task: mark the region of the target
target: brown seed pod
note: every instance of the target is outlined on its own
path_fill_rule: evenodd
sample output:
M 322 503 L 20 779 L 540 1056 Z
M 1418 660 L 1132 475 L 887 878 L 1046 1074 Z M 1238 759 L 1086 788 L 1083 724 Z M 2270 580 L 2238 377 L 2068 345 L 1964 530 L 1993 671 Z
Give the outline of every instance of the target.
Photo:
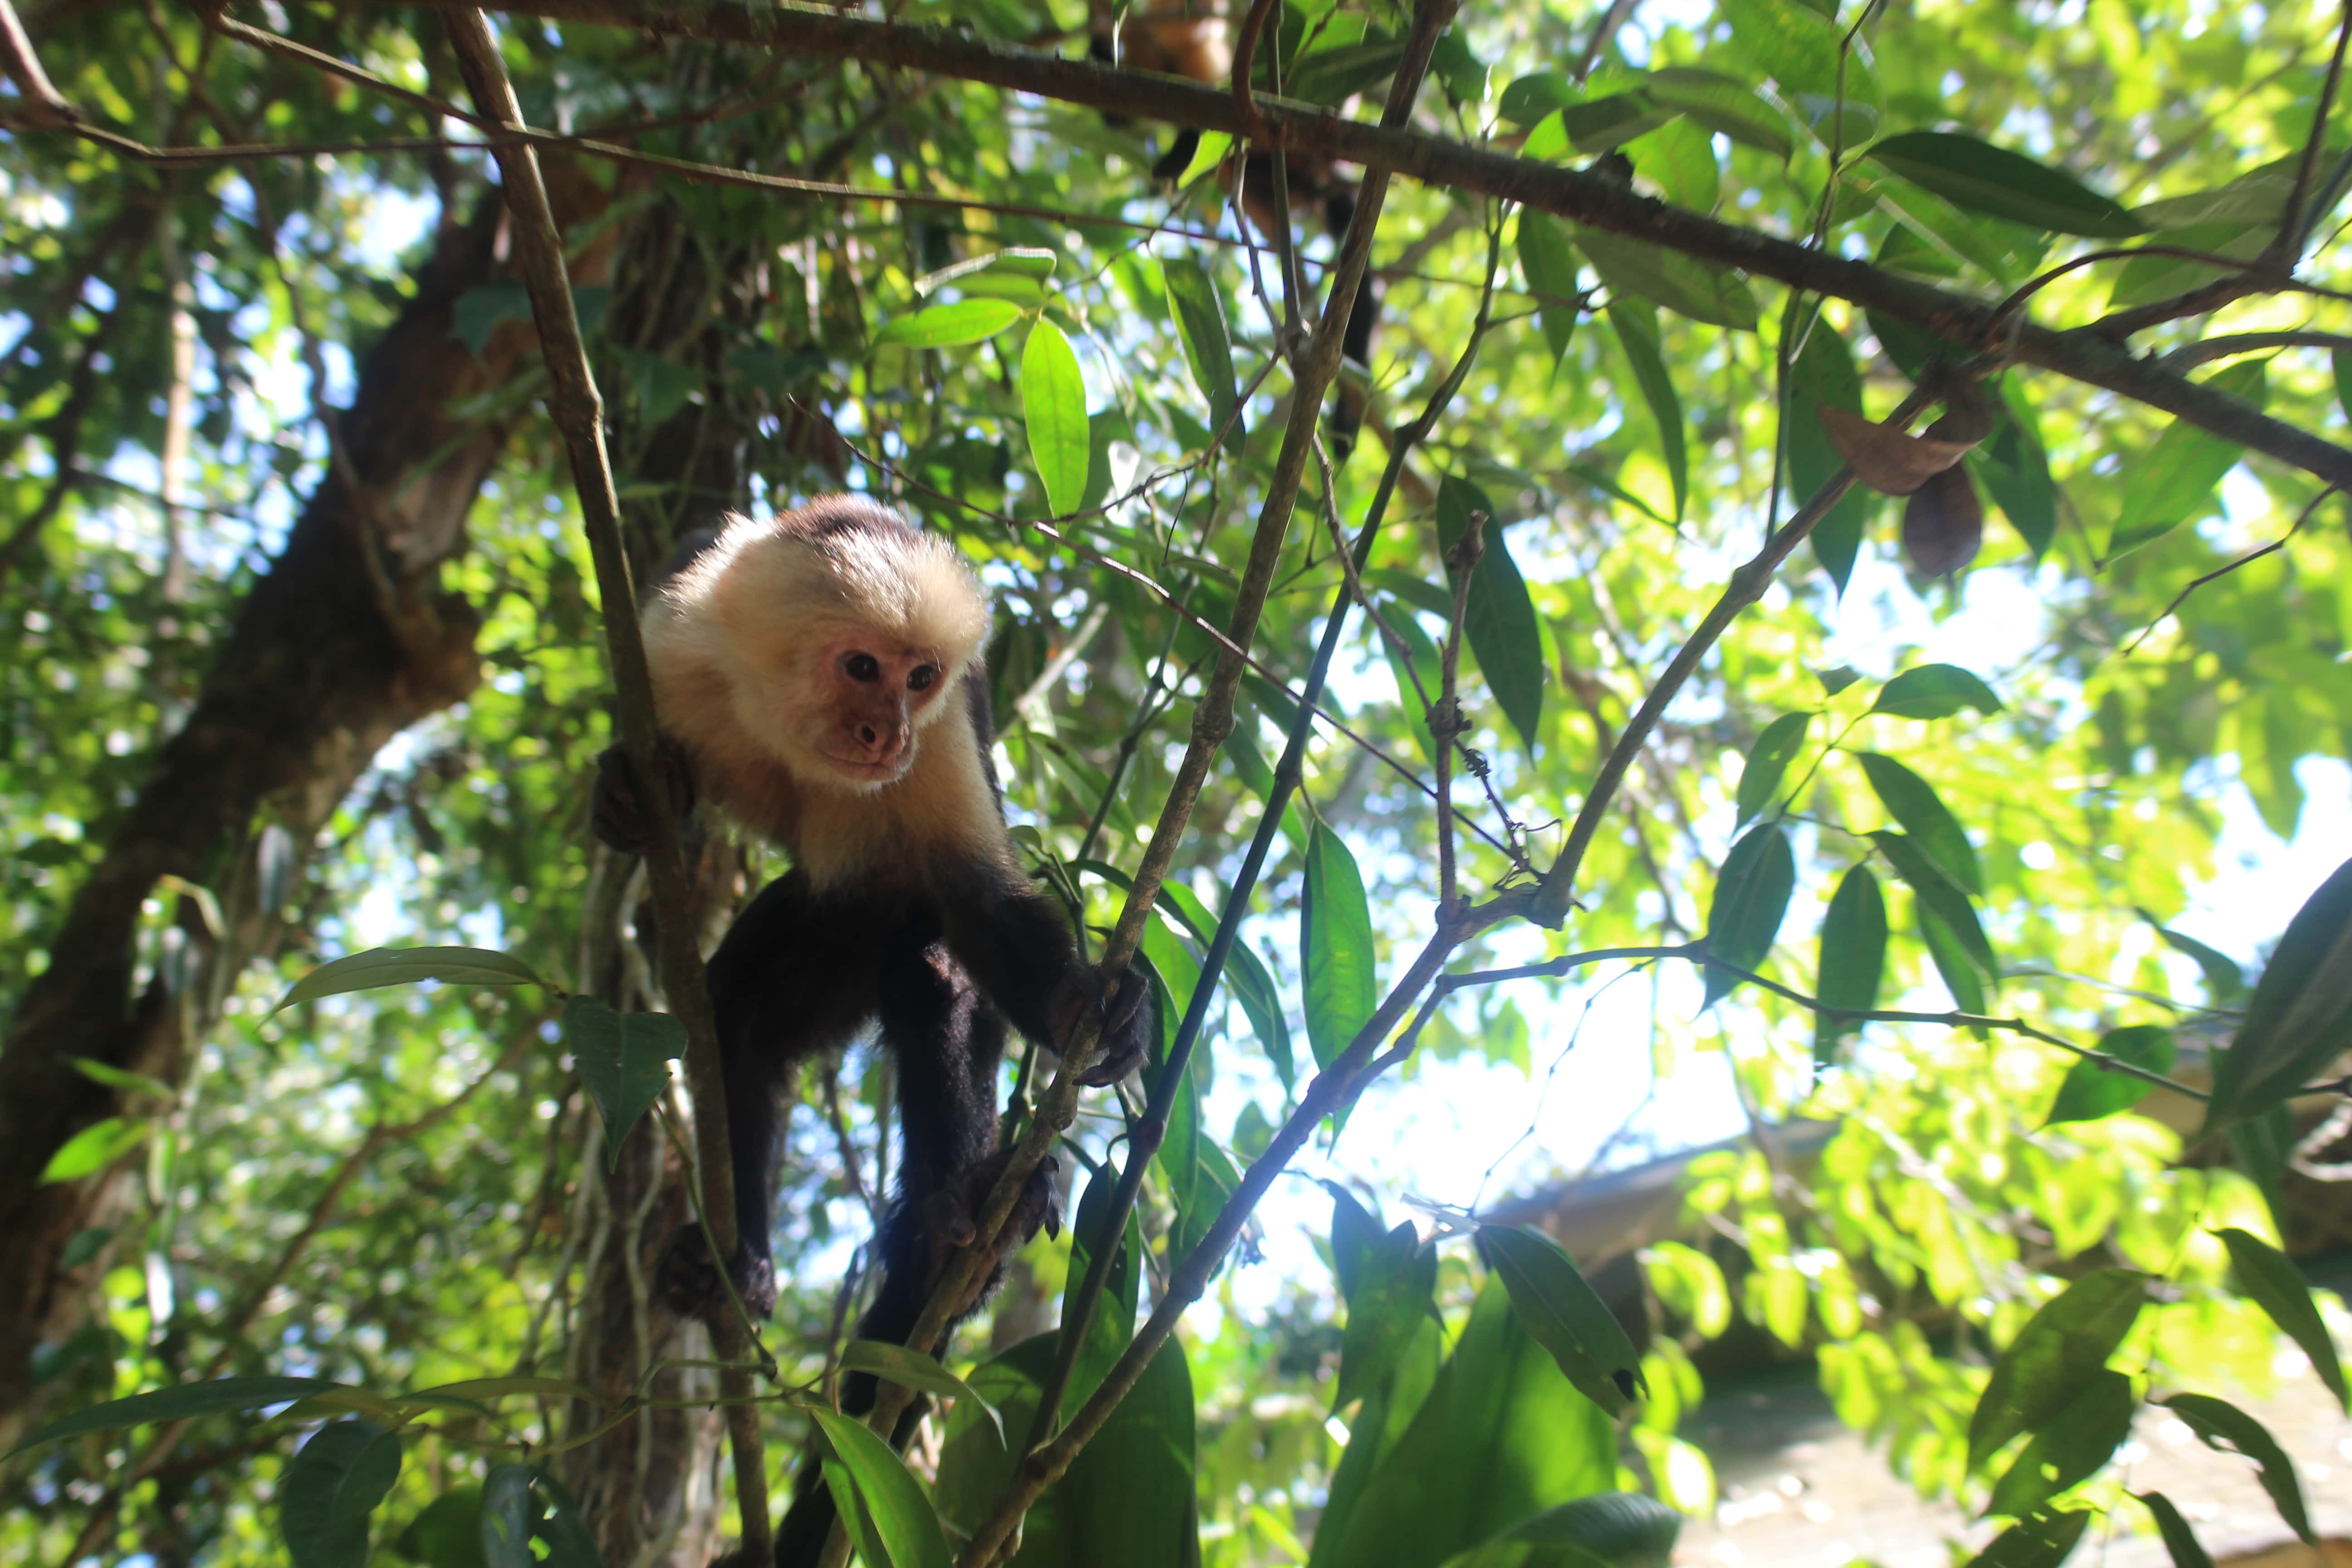
M 1906 501 L 1902 535 L 1906 554 L 1915 570 L 1930 578 L 1949 575 L 1969 567 L 1979 552 L 1983 532 L 1983 510 L 1974 484 L 1964 466 L 1955 465 L 1929 478 Z

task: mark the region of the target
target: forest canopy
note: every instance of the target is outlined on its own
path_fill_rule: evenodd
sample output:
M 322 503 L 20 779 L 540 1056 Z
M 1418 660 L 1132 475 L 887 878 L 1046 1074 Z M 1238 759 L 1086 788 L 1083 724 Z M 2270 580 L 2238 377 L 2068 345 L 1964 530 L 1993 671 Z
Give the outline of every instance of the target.
M 2352 724 L 2352 136 L 2340 99 L 2352 6 L 1740 0 L 1527 5 L 1279 0 L 1192 8 L 1219 66 L 1171 76 L 1118 9 L 955 0 L 857 8 L 642 0 L 173 5 L 0 0 L 0 1556 L 29 1563 L 587 1565 L 762 1560 L 797 1474 L 843 1510 L 828 1560 L 882 1564 L 1658 1565 L 1716 1488 L 1689 1422 L 1715 1366 L 1795 1359 L 1913 1486 L 1968 1509 L 1978 1562 L 2056 1564 L 2094 1531 L 2158 1534 L 2181 1568 L 2210 1560 L 2179 1505 L 2128 1480 L 2134 1421 L 2164 1418 L 2256 1465 L 2284 1535 L 2331 1518 L 2240 1394 L 2290 1350 L 2347 1409 L 2342 1306 L 2304 1270 L 2352 1241 L 2352 845 L 2342 834 Z M 968 556 L 992 602 L 982 698 L 1022 869 L 1068 909 L 1102 984 L 1149 978 L 1152 1059 L 1123 1085 L 1085 1089 L 1095 1028 L 1015 1047 L 992 1092 L 1005 1156 L 980 1235 L 1050 1158 L 1069 1221 L 1013 1247 L 990 1304 L 947 1331 L 999 1258 L 952 1247 L 907 1346 L 853 1338 L 903 1151 L 888 1058 L 858 1050 L 802 1074 L 785 1155 L 774 1318 L 672 1311 L 655 1279 L 674 1234 L 736 1237 L 703 955 L 785 858 L 705 816 L 662 824 L 641 859 L 590 834 L 600 753 L 652 777 L 658 727 L 632 605 L 681 539 L 844 489 L 880 500 Z M 1657 1225 L 1564 1247 L 1580 1176 L 1684 1154 Z M 2250 843 L 2295 900 L 2211 919 L 2214 879 Z M 1567 1148 L 1544 1104 L 1623 1094 L 1625 1128 Z M 1708 1093 L 1738 1135 L 1690 1156 Z M 872 1421 L 838 1402 L 852 1374 L 883 1380 Z

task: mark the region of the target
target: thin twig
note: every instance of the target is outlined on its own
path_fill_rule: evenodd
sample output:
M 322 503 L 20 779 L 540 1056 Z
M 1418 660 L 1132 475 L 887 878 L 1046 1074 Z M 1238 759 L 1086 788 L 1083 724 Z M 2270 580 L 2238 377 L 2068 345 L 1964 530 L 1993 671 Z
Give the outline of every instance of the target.
M 695 943 L 691 893 L 677 841 L 667 778 L 657 762 L 658 731 L 650 676 L 634 608 L 636 603 L 604 439 L 602 404 L 576 316 L 558 231 L 532 147 L 520 142 L 497 149 L 515 244 L 531 304 L 549 383 L 551 413 L 563 436 L 598 581 L 622 743 L 654 832 L 654 846 L 645 858 L 657 914 L 656 939 L 663 992 L 688 1035 L 688 1080 L 694 1098 L 699 1194 L 723 1270 L 739 1239 L 727 1134 L 726 1096 L 701 957 Z M 478 110 L 502 126 L 520 127 L 521 116 L 495 41 L 480 11 L 467 6 L 444 13 L 446 30 Z M 771 1549 L 763 1443 L 755 1410 L 739 1402 L 728 1411 L 743 1552 L 751 1560 L 765 1559 Z M 753 1335 L 739 1311 L 713 1315 L 712 1337 L 722 1360 L 740 1363 Z M 751 1389 L 747 1373 L 721 1373 L 721 1394 L 740 1401 Z
M 2197 578 L 2182 588 L 2154 620 L 2122 651 L 2128 658 L 2200 588 L 2283 549 L 2331 495 L 2336 494 L 2336 488 L 2331 484 L 2308 502 L 2284 534 Z
M 2310 215 L 2305 210 L 2320 153 L 2326 141 L 2331 110 L 2341 83 L 2348 44 L 2352 46 L 2352 0 L 2345 3 L 2333 54 L 2315 105 L 2312 126 L 2296 169 L 2294 184 L 2281 211 L 2281 226 L 2261 258 L 2265 268 L 2282 272 L 2291 271 L 2299 258 L 2308 230 Z

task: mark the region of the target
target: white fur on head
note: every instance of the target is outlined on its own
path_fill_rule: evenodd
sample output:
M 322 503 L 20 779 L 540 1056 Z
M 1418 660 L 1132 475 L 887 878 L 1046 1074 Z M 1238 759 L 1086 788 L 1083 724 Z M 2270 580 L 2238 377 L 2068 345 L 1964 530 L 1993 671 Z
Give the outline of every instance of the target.
M 919 652 L 937 661 L 945 679 L 917 718 L 924 728 L 963 700 L 957 685 L 981 651 L 990 621 L 988 602 L 967 561 L 947 540 L 920 531 L 885 508 L 858 497 L 837 495 L 769 520 L 732 517 L 714 542 L 663 585 L 642 617 L 658 686 L 682 686 L 685 673 L 698 666 L 719 677 L 727 694 L 723 716 L 693 700 L 667 704 L 662 719 L 690 744 L 733 753 L 762 752 L 808 782 L 835 780 L 813 745 L 829 718 L 826 653 L 845 639 L 870 639 L 895 652 Z

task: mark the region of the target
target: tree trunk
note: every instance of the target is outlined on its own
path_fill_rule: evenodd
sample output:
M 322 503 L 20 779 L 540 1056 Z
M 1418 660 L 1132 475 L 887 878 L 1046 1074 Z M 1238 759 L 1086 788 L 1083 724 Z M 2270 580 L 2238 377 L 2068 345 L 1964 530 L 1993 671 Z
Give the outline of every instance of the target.
M 450 230 L 416 279 L 416 294 L 363 362 L 353 405 L 334 421 L 336 457 L 270 568 L 248 593 L 186 724 L 160 748 L 147 782 L 47 945 L 51 963 L 26 990 L 0 1055 L 0 1447 L 22 1429 L 34 1347 L 72 1323 L 106 1260 L 102 1253 L 71 1272 L 59 1266 L 69 1240 L 126 1205 L 131 1184 L 106 1173 L 43 1186 L 39 1174 L 71 1136 L 104 1118 L 125 1114 L 125 1097 L 76 1071 L 68 1058 L 79 1055 L 175 1084 L 243 969 L 281 940 L 278 910 L 315 837 L 377 750 L 406 726 L 467 696 L 478 679 L 471 608 L 437 589 L 438 567 L 465 547 L 464 519 L 507 438 L 506 422 L 462 422 L 450 410 L 508 380 L 530 360 L 528 327 L 506 323 L 477 356 L 452 335 L 454 300 L 494 275 L 503 252 L 503 209 L 492 193 L 468 226 Z M 214 892 L 226 929 L 212 930 L 195 900 L 183 896 L 164 961 L 136 995 L 133 943 L 142 905 L 166 874 Z M 559 162 L 548 169 L 560 220 L 575 225 L 612 199 L 598 184 Z M 574 275 L 592 279 L 606 266 L 610 239 L 591 247 Z

